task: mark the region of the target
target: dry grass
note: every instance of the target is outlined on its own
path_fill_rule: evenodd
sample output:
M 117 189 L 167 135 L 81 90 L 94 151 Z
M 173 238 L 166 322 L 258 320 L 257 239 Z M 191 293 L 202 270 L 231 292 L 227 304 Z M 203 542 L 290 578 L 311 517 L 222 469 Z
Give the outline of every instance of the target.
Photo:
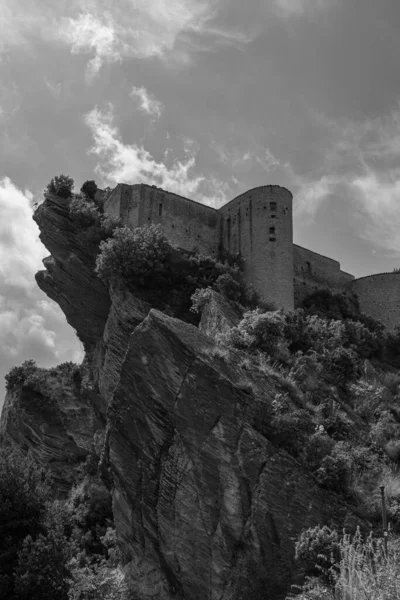
M 395 539 L 389 540 L 387 557 L 385 553 L 382 539 L 373 538 L 372 534 L 364 541 L 359 531 L 352 537 L 346 533 L 342 538 L 340 543 L 341 559 L 340 564 L 330 568 L 333 582 L 331 586 L 324 585 L 318 578 L 310 578 L 303 587 L 301 594 L 291 595 L 290 600 L 400 600 L 400 563 L 399 540 Z

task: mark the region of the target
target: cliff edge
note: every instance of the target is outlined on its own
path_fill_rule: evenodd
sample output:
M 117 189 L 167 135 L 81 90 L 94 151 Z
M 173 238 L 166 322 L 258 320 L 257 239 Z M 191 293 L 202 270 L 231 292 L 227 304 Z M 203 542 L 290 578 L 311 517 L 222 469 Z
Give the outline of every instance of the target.
M 174 317 L 174 311 L 166 304 L 164 312 L 152 308 L 151 299 L 120 287 L 107 289 L 93 272 L 94 256 L 89 256 L 68 214 L 66 201 L 49 195 L 33 216 L 41 229 L 40 238 L 52 255 L 43 261 L 46 268 L 35 276 L 40 289 L 58 303 L 85 346 L 86 356 L 81 371 L 85 392 L 71 391 L 62 406 L 50 395 L 48 399 L 9 395 L 2 417 L 2 433 L 12 443 L 38 449 L 41 461 L 59 460 L 61 449 L 78 453 L 95 433 L 105 434 L 102 458 L 112 477 L 114 518 L 128 582 L 139 600 L 205 600 L 284 599 L 293 577 L 295 538 L 303 528 L 329 521 L 341 525 L 349 509 L 334 493 L 322 490 L 293 457 L 274 446 L 268 438 L 268 406 L 281 390 L 279 384 L 265 373 L 248 370 L 239 351 L 232 351 L 228 360 L 215 346 L 214 337 L 237 322 L 239 314 L 214 293 L 204 311 L 200 329 Z

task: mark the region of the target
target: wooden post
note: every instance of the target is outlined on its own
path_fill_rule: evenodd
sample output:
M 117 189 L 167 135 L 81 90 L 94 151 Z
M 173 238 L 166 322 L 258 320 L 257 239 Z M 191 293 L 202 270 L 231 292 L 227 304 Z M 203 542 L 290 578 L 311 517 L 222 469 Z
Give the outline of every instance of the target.
M 381 494 L 382 508 L 382 521 L 383 525 L 384 547 L 386 557 L 387 555 L 387 544 L 388 538 L 387 521 L 386 508 L 385 501 L 385 497 L 384 493 L 385 487 L 386 486 L 382 485 L 380 487 Z

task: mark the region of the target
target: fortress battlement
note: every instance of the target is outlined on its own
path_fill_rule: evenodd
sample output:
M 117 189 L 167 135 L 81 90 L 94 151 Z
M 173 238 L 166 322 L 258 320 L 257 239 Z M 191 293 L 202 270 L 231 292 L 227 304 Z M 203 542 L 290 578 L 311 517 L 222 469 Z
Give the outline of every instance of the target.
M 245 281 L 253 286 L 263 301 L 272 303 L 286 311 L 293 310 L 304 298 L 315 290 L 327 288 L 335 292 L 356 293 L 359 299 L 361 310 L 381 321 L 391 330 L 400 322 L 400 279 L 392 276 L 397 273 L 384 273 L 357 279 L 352 275 L 341 270 L 339 262 L 293 243 L 293 197 L 290 191 L 278 185 L 266 185 L 253 188 L 239 195 L 218 209 L 213 208 L 163 189 L 145 184 L 125 184 L 119 183 L 104 203 L 104 213 L 120 218 L 125 226 L 132 228 L 155 224 L 160 224 L 171 243 L 186 250 L 195 250 L 217 258 L 225 253 L 241 256 L 243 263 Z

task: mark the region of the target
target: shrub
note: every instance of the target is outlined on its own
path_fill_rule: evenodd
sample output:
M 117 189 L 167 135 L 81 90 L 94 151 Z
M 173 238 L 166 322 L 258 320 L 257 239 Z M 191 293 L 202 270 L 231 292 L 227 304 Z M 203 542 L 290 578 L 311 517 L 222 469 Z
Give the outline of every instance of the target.
M 48 477 L 45 476 L 44 471 L 37 466 L 30 454 L 26 455 L 17 450 L 4 447 L 0 449 L 0 597 L 11 600 L 15 597 L 13 593 L 14 588 L 13 573 L 18 561 L 18 552 L 22 547 L 22 543 L 27 534 L 36 535 L 40 530 L 42 517 L 45 511 L 45 504 L 50 491 Z
M 392 462 L 396 467 L 397 471 L 400 460 L 400 440 L 391 440 L 385 445 L 384 449 L 387 455 Z
M 309 469 L 313 471 L 319 468 L 323 459 L 330 454 L 334 446 L 334 442 L 327 434 L 322 426 L 319 426 L 316 432 L 310 436 L 305 445 L 302 455 L 302 459 Z
M 101 242 L 107 240 L 121 224 L 120 219 L 109 216 L 104 216 L 99 209 L 97 204 L 88 200 L 81 195 L 76 194 L 69 205 L 69 215 L 71 219 L 78 227 L 77 237 L 81 242 L 83 247 L 91 258 L 99 253 L 99 247 Z
M 241 300 L 243 293 L 243 284 L 237 280 L 233 278 L 232 273 L 224 273 L 218 277 L 214 285 L 214 289 L 225 296 L 229 300 L 238 302 Z
M 298 540 L 295 545 L 295 558 L 303 570 L 306 575 L 310 576 L 314 575 L 321 576 L 329 582 L 333 582 L 331 576 L 326 577 L 326 572 L 332 564 L 340 562 L 340 541 L 337 532 L 325 526 L 318 525 L 313 528 L 309 528 L 302 531 Z
M 306 410 L 302 409 L 293 408 L 287 395 L 281 394 L 277 394 L 272 403 L 272 414 L 270 415 L 269 422 L 265 424 L 265 433 L 271 440 L 276 445 L 283 448 L 293 456 L 297 458 L 303 449 L 306 442 L 309 437 L 315 429 L 315 426 L 310 415 Z
M 100 218 L 100 214 L 97 207 L 94 202 L 86 200 L 81 197 L 76 195 L 71 202 L 69 206 L 69 215 L 71 219 L 81 227 L 86 228 L 98 222 Z
M 252 351 L 261 351 L 273 356 L 277 352 L 278 346 L 284 342 L 284 334 L 285 322 L 283 314 L 279 311 L 275 312 L 262 312 L 260 308 L 246 312 L 239 324 L 235 327 L 226 335 L 226 344 L 239 348 L 246 348 Z
M 72 547 L 64 535 L 62 523 L 55 521 L 45 534 L 41 534 L 34 540 L 30 534 L 26 537 L 18 557 L 18 563 L 15 573 L 15 589 L 18 600 L 51 600 L 55 597 L 59 600 L 68 600 L 68 586 L 67 578 L 70 573 L 66 563 L 71 559 Z
M 6 387 L 7 391 L 11 391 L 16 388 L 25 384 L 28 378 L 38 372 L 38 367 L 36 363 L 32 358 L 23 362 L 21 366 L 12 367 L 8 374 L 5 375 Z
M 62 174 L 54 177 L 46 187 L 45 192 L 53 194 L 61 198 L 69 199 L 72 195 L 72 191 L 74 186 L 74 180 L 70 177 Z
M 332 454 L 324 457 L 321 462 L 321 465 L 316 472 L 316 479 L 321 486 L 332 490 L 338 493 L 346 493 L 348 489 L 349 479 L 349 472 L 347 462 L 343 457 Z
M 85 196 L 91 200 L 94 200 L 98 188 L 97 185 L 94 180 L 88 180 L 83 183 L 83 184 L 80 189 L 80 192 L 85 195 Z
M 190 310 L 195 313 L 201 313 L 202 309 L 207 302 L 210 298 L 212 290 L 211 286 L 204 288 L 197 288 L 192 296 L 191 295 L 192 306 Z
M 355 352 L 348 348 L 338 347 L 332 350 L 324 349 L 322 356 L 322 361 L 326 372 L 335 383 L 345 383 L 356 380 L 360 373 L 360 362 Z
M 119 278 L 126 282 L 142 286 L 147 285 L 151 287 L 155 287 L 160 284 L 160 280 L 169 275 L 166 266 L 172 250 L 159 225 L 152 224 L 148 227 L 131 229 L 126 227 L 118 228 L 113 232 L 113 236 L 107 240 L 100 243 L 100 253 L 97 258 L 95 271 L 101 279 L 107 283 Z

